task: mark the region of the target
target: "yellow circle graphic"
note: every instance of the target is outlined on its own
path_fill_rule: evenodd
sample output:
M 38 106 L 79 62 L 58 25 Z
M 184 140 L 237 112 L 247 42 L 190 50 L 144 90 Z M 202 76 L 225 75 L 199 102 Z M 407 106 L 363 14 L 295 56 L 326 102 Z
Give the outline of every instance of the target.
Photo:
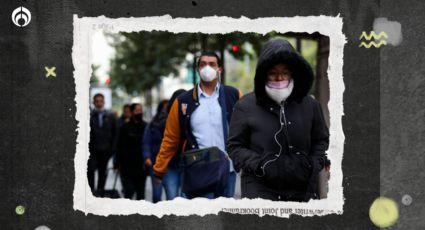
M 378 197 L 372 204 L 369 211 L 369 216 L 372 222 L 377 226 L 381 228 L 384 228 L 389 227 L 396 223 L 397 220 L 399 216 L 399 212 L 397 203 L 393 200 L 389 198 L 383 197 Z

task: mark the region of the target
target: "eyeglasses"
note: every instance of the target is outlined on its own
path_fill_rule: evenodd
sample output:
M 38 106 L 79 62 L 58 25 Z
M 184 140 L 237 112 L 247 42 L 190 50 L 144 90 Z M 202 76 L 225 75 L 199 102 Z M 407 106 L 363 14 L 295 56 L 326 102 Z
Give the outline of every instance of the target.
M 290 78 L 291 76 L 291 72 L 287 71 L 283 72 L 271 71 L 267 73 L 267 77 L 271 80 L 277 79 L 280 75 L 281 76 L 284 78 Z

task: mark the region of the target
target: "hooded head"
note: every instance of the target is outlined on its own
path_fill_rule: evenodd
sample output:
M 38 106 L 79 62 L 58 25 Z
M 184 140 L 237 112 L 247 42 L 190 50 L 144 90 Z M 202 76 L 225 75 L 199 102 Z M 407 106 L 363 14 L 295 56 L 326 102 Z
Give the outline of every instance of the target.
M 291 73 L 291 76 L 294 84 L 292 92 L 288 99 L 291 100 L 299 101 L 308 94 L 313 82 L 314 77 L 312 69 L 306 60 L 293 48 L 289 42 L 283 39 L 272 39 L 265 43 L 261 50 L 256 69 L 254 91 L 258 102 L 262 103 L 270 99 L 265 91 L 265 87 L 268 71 L 278 64 L 285 64 Z

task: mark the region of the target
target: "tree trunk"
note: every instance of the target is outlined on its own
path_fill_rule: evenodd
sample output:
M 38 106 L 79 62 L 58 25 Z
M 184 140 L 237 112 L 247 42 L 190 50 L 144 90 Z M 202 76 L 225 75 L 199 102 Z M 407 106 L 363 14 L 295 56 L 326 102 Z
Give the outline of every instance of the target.
M 316 71 L 315 94 L 316 99 L 319 101 L 322 107 L 326 123 L 329 128 L 329 124 L 330 126 L 329 113 L 328 107 L 327 105 L 329 101 L 330 92 L 329 91 L 329 81 L 327 73 L 328 66 L 329 48 L 329 37 L 322 36 L 317 40 L 318 42 L 317 60 Z
M 301 48 L 301 38 L 300 37 L 296 37 L 296 47 L 297 53 L 298 51 L 301 55 L 302 46 Z
M 220 51 L 221 63 L 222 69 L 221 78 L 221 82 L 224 86 L 225 82 L 225 70 L 226 72 L 225 65 L 225 59 L 224 50 L 224 46 L 220 46 Z
M 152 94 L 150 89 L 144 92 L 145 100 L 145 108 L 143 108 L 143 111 L 144 119 L 149 120 L 151 120 L 152 116 Z
M 207 40 L 208 38 L 206 34 L 201 34 L 201 51 L 206 51 L 208 48 Z
M 193 55 L 193 63 L 192 67 L 193 79 L 193 84 L 195 88 L 197 82 L 196 81 L 196 61 L 197 57 L 196 56 L 196 52 L 194 52 Z

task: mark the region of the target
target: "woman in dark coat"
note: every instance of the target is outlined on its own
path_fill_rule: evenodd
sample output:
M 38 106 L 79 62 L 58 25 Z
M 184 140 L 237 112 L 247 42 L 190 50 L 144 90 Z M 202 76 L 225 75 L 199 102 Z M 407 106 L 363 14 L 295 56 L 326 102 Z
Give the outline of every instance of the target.
M 229 154 L 234 162 L 237 169 L 242 170 L 241 181 L 241 194 L 243 198 L 260 198 L 273 200 L 294 201 L 306 201 L 318 198 L 317 184 L 318 172 L 324 167 L 329 141 L 329 132 L 324 120 L 320 104 L 308 94 L 313 82 L 313 73 L 311 68 L 304 58 L 298 54 L 286 40 L 276 39 L 267 42 L 263 47 L 256 68 L 254 92 L 245 95 L 235 106 L 230 125 L 228 144 Z
M 148 124 L 145 130 L 142 146 L 143 157 L 146 167 L 148 168 L 149 174 L 151 178 L 153 191 L 152 192 L 152 199 L 155 204 L 161 200 L 162 190 L 162 183 L 156 183 L 154 180 L 154 176 L 152 167 L 155 163 L 155 160 L 160 148 L 164 133 L 167 115 L 167 100 L 162 100 L 158 105 L 156 114 L 153 118 L 151 123 Z

